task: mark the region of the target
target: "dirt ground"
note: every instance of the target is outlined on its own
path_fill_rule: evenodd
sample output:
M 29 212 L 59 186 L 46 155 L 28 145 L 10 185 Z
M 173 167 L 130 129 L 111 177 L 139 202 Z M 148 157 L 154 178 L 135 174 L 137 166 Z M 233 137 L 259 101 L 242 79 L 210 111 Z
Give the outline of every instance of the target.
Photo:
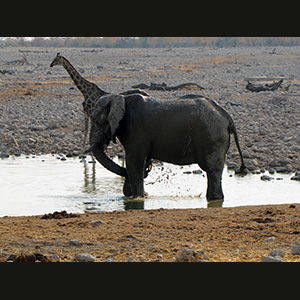
M 43 218 L 41 216 L 5 217 L 0 218 L 0 261 L 7 261 L 9 256 L 15 255 L 39 253 L 49 261 L 69 262 L 74 260 L 74 256 L 78 253 L 88 253 L 95 257 L 95 261 L 104 261 L 108 259 L 118 262 L 134 261 L 139 262 L 176 262 L 175 256 L 186 248 L 202 251 L 208 256 L 210 262 L 259 262 L 273 250 L 282 249 L 286 253 L 283 259 L 287 262 L 300 261 L 300 255 L 292 255 L 291 248 L 300 242 L 300 204 L 286 204 L 284 205 L 250 206 L 229 208 L 225 208 L 154 210 L 134 210 L 72 215 L 69 219 L 63 215 L 61 219 L 51 218 Z M 269 237 L 275 237 L 270 241 L 265 241 Z M 91 221 L 101 221 L 90 225 Z

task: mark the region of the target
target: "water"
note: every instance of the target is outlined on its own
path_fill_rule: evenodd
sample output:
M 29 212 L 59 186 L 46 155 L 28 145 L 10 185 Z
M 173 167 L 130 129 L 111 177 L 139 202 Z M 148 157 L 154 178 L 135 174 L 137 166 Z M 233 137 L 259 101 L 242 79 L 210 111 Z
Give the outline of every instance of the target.
M 153 169 L 145 180 L 145 189 L 150 195 L 142 200 L 128 200 L 122 195 L 123 179 L 105 169 L 98 163 L 89 163 L 91 157 L 87 157 L 84 163 L 78 158 L 68 158 L 64 161 L 57 159 L 58 155 L 26 156 L 20 157 L 11 157 L 4 159 L 0 159 L 0 216 L 36 215 L 63 210 L 70 212 L 93 212 L 131 209 L 184 208 L 205 208 L 209 206 L 220 206 L 227 207 L 247 205 L 294 203 L 300 203 L 300 182 L 290 180 L 292 174 L 273 174 L 274 180 L 267 182 L 260 180 L 261 174 L 241 176 L 236 175 L 225 167 L 223 174 L 223 190 L 225 197 L 223 203 L 213 201 L 208 203 L 205 197 L 206 189 L 206 178 L 205 173 L 199 174 L 185 174 L 199 169 L 197 165 L 193 165 L 180 167 L 169 164 L 154 164 Z M 122 165 L 122 161 L 115 158 L 114 161 Z

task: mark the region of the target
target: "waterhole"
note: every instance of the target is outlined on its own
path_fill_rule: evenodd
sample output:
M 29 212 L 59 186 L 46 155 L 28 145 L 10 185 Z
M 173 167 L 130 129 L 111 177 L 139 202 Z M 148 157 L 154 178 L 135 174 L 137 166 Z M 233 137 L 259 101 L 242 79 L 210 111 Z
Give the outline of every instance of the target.
M 224 168 L 222 181 L 223 191 L 225 196 L 223 202 L 215 201 L 207 202 L 205 197 L 207 184 L 206 175 L 199 169 L 198 165 L 180 166 L 164 163 L 155 163 L 145 182 L 145 190 L 148 194 L 146 198 L 132 200 L 124 197 L 122 192 L 123 178 L 116 175 L 106 170 L 97 162 L 93 162 L 92 157 L 88 156 L 83 160 L 76 157 L 61 160 L 62 156 L 56 155 L 27 156 L 23 155 L 19 157 L 12 156 L 0 160 L 0 216 L 35 215 L 64 210 L 68 212 L 93 212 L 135 209 L 154 209 L 163 208 L 167 209 L 182 208 L 204 208 L 214 206 L 228 207 L 250 205 L 300 203 L 300 182 L 290 180 L 292 174 L 276 174 L 271 175 L 266 171 L 264 175 L 273 177 L 271 181 L 261 181 L 262 174 L 249 174 L 245 176 L 234 175 L 234 171 Z M 125 162 L 114 157 L 115 162 L 121 165 Z

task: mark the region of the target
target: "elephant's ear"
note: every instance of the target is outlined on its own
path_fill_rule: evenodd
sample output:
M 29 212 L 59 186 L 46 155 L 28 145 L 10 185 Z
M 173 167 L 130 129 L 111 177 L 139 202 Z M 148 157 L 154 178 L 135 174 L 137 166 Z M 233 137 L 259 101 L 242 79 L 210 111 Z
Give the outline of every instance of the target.
M 124 97 L 120 95 L 116 95 L 113 94 L 106 97 L 109 97 L 110 108 L 108 116 L 108 121 L 110 125 L 111 131 L 111 136 L 113 137 L 119 125 L 119 123 L 123 117 L 125 112 L 125 101 Z
M 125 111 L 125 101 L 124 97 L 120 95 L 111 94 L 104 96 L 100 97 L 96 104 L 95 109 L 93 115 L 98 118 L 105 113 L 108 122 L 110 127 L 110 131 L 111 137 L 112 139 L 119 125 L 120 120 L 123 118 Z

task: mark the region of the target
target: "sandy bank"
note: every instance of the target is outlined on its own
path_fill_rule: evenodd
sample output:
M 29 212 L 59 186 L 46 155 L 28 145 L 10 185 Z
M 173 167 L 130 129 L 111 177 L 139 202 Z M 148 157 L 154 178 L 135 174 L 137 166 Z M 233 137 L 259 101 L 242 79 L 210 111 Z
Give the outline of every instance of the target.
M 211 262 L 220 261 L 259 261 L 273 250 L 281 249 L 285 252 L 284 261 L 300 261 L 300 255 L 292 255 L 291 248 L 300 242 L 300 204 L 293 205 L 287 204 L 285 205 L 251 206 L 228 208 L 191 209 L 183 210 L 135 210 L 89 214 L 80 214 L 74 217 L 57 219 L 43 219 L 39 216 L 21 217 L 6 217 L 0 218 L 0 259 L 5 262 L 10 255 L 41 253 L 51 261 L 74 261 L 75 254 L 82 253 L 87 253 L 91 255 L 98 261 L 113 260 L 117 262 L 135 261 L 140 262 L 166 261 L 173 262 L 176 256 L 185 248 L 193 249 L 197 252 L 204 252 Z

